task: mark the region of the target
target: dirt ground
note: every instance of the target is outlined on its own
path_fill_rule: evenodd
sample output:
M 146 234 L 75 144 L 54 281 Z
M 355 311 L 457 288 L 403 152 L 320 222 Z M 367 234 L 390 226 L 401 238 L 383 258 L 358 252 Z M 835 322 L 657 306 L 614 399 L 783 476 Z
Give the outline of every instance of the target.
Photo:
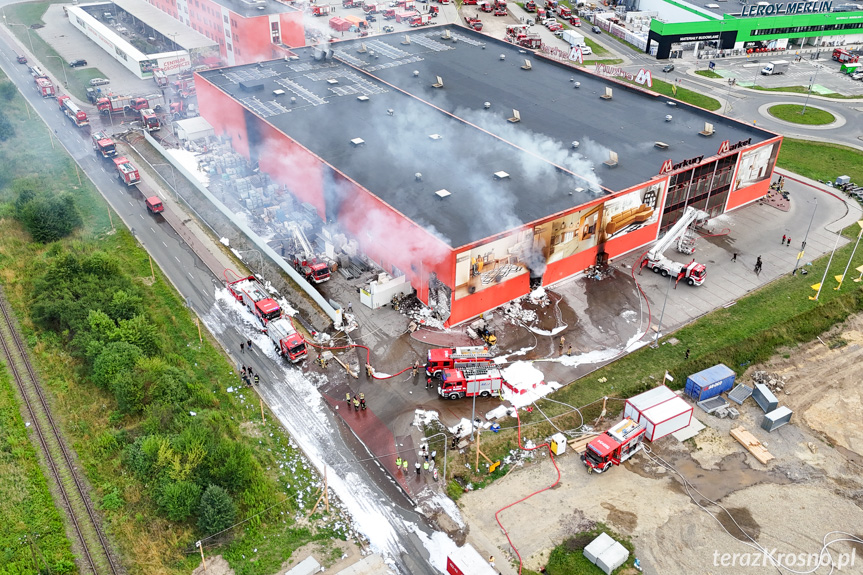
M 575 453 L 569 452 L 557 460 L 561 471 L 560 485 L 502 513 L 500 518 L 529 568 L 542 567 L 551 548 L 597 520 L 632 538 L 645 572 L 665 575 L 701 573 L 778 573 L 774 567 L 763 566 L 764 556 L 746 545 L 749 536 L 774 553 L 784 565 L 806 572 L 815 567 L 815 559 L 798 555 L 820 553 L 824 536 L 835 530 L 863 535 L 863 480 L 859 477 L 863 460 L 863 424 L 859 423 L 863 396 L 858 384 L 863 351 L 863 316 L 857 316 L 815 342 L 777 355 L 764 365 L 752 366 L 740 381 L 749 382 L 748 374 L 759 369 L 787 376 L 786 392 L 777 398 L 794 411 L 791 422 L 771 434 L 759 428 L 764 414 L 751 398 L 745 402 L 738 420 L 721 420 L 695 408 L 695 416 L 708 427 L 684 444 L 669 436 L 649 446 L 652 453 L 640 453 L 629 462 L 602 475 L 588 475 Z M 486 489 L 466 494 L 459 502 L 476 544 L 501 557 L 515 558 L 493 515 L 498 509 L 552 483 L 557 475 L 548 457 L 543 457 L 541 462 L 517 471 Z M 729 430 L 741 424 L 761 441 L 776 459 L 763 466 L 729 435 Z M 841 552 L 856 563 L 836 572 L 862 572 L 863 547 L 839 542 L 830 548 L 836 560 Z M 661 466 L 655 457 L 662 457 L 702 493 L 690 498 L 680 478 Z M 830 568 L 822 565 L 811 573 L 828 573 Z M 721 504 L 729 513 L 707 502 L 707 498 Z M 712 518 L 696 501 L 716 516 Z

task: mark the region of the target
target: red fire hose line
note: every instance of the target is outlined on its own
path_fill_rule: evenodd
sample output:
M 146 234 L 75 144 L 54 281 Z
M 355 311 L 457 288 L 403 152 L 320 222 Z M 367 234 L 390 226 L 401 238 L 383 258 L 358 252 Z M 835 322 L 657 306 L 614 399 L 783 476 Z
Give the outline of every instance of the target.
M 538 494 L 553 488 L 560 482 L 561 477 L 561 473 L 555 459 L 549 443 L 544 443 L 528 449 L 523 446 L 521 436 L 521 423 L 517 409 L 516 414 L 518 425 L 518 445 L 520 449 L 531 451 L 544 447 L 548 448 L 548 451 L 557 473 L 557 479 L 550 485 L 532 493 L 519 500 L 512 503 L 498 510 L 495 514 L 495 518 L 498 524 L 503 531 L 511 547 L 516 554 L 519 560 L 519 574 L 521 574 L 523 560 L 518 550 L 512 541 L 508 532 L 501 522 L 499 515 L 504 511 Z

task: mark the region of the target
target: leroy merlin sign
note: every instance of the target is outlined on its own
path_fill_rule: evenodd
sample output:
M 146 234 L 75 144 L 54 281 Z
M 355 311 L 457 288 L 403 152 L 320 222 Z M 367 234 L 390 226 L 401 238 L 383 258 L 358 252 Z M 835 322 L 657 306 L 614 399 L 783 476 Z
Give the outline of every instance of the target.
M 788 15 L 799 14 L 832 12 L 832 1 L 825 1 L 808 1 L 781 3 L 777 3 L 766 5 L 744 5 L 741 14 L 742 17 L 753 16 L 770 16 L 786 14 Z

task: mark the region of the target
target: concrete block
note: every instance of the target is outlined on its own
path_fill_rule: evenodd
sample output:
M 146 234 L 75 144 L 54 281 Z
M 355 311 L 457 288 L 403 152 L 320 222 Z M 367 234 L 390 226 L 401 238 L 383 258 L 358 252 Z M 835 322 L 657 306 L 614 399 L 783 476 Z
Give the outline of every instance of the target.
M 603 532 L 584 548 L 583 553 L 585 557 L 593 563 L 596 564 L 598 557 L 606 550 L 617 542 L 607 534 Z
M 615 541 L 612 546 L 607 549 L 597 558 L 596 565 L 608 575 L 628 560 L 629 553 L 623 545 Z

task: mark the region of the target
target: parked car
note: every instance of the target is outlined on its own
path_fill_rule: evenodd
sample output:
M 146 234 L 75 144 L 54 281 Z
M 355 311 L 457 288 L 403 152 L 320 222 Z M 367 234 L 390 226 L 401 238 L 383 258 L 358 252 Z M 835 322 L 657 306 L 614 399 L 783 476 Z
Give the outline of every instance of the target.
M 69 66 L 74 68 L 75 67 L 82 67 L 87 66 L 87 61 L 83 59 L 77 59 L 69 62 Z
M 384 27 L 383 25 L 382 31 L 385 33 L 391 33 L 395 31 L 395 30 L 394 26 L 390 25 L 385 25 Z
M 17 55 L 17 62 L 20 64 L 26 64 L 27 62 L 27 58 L 23 55 Z
M 108 84 L 111 82 L 108 79 L 104 78 L 97 77 L 90 80 L 89 83 L 92 86 L 98 86 Z
M 553 23 L 555 24 L 551 24 L 548 26 L 548 30 L 552 32 L 562 31 L 562 27 L 563 26 L 558 23 Z
M 857 72 L 853 74 L 851 76 L 852 81 L 853 80 L 863 80 L 863 72 Z
M 591 55 L 592 53 L 592 49 L 591 47 L 586 45 L 581 45 L 581 50 L 583 55 Z
M 602 32 L 601 28 L 595 25 L 592 28 L 592 32 L 593 32 L 597 34 L 601 34 Z
M 674 70 L 674 65 L 670 63 L 669 63 L 662 68 L 662 71 L 666 73 L 670 72 Z

